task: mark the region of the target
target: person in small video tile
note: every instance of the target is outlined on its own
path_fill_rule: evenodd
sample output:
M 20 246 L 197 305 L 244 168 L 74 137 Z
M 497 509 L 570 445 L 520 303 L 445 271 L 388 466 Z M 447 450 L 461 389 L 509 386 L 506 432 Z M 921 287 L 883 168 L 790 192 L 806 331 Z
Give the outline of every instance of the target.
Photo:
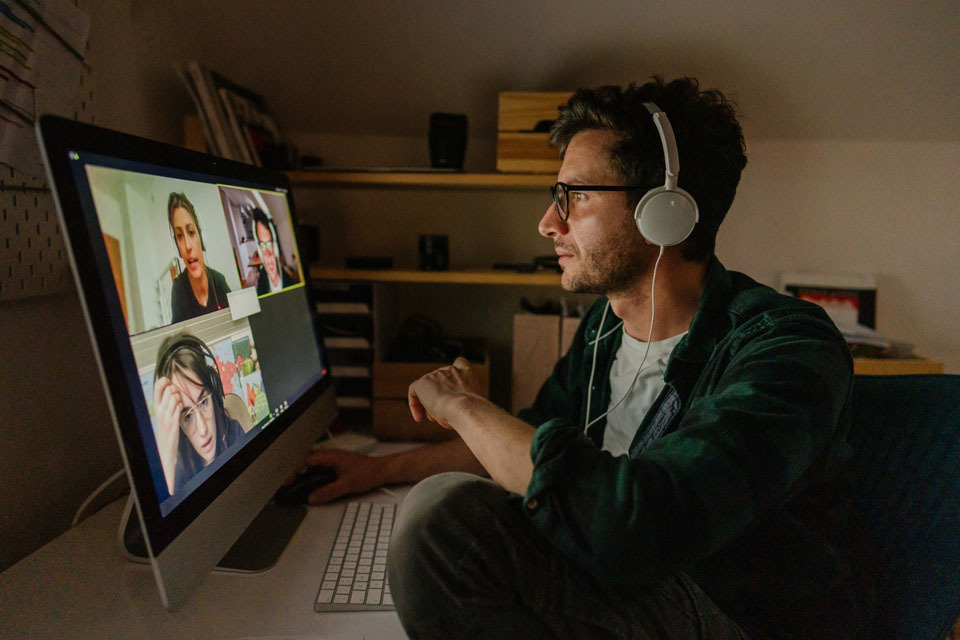
M 222 385 L 213 353 L 205 343 L 195 336 L 185 333 L 179 333 L 164 340 L 159 349 L 155 373 L 154 394 L 154 410 L 157 423 L 156 438 L 168 490 L 171 495 L 179 491 L 186 482 L 239 439 L 244 432 L 240 423 L 230 417 L 224 409 Z
M 280 259 L 281 251 L 279 245 L 279 238 L 275 224 L 261 209 L 255 208 L 252 213 L 255 233 L 261 265 L 256 285 L 258 295 L 279 291 L 298 282 L 298 278 L 290 273 L 281 263 Z
M 197 214 L 194 206 L 184 193 L 173 192 L 168 199 L 168 221 L 172 235 L 185 268 L 174 281 L 171 293 L 172 320 L 174 323 L 224 308 L 229 306 L 227 295 L 230 289 L 223 275 L 219 272 L 206 264 L 205 247 Z

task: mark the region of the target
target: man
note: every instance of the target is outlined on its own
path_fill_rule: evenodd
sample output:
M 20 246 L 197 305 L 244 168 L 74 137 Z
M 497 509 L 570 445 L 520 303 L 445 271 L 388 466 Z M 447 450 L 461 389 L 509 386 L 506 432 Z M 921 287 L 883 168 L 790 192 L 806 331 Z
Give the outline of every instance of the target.
M 478 395 L 467 361 L 459 360 L 412 383 L 409 394 L 412 415 L 456 430 L 463 439 L 378 461 L 333 453 L 317 455 L 311 462 L 334 465 L 341 480 L 312 496 L 319 501 L 378 482 L 409 482 L 445 470 L 486 471 L 493 481 L 462 473 L 439 474 L 416 485 L 402 505 L 391 546 L 388 572 L 401 621 L 411 638 L 467 637 L 778 638 L 851 638 L 859 624 L 849 562 L 841 546 L 844 522 L 842 481 L 852 364 L 842 338 L 821 308 L 778 294 L 743 275 L 726 271 L 713 255 L 716 232 L 733 199 L 745 158 L 741 131 L 732 108 L 718 91 L 700 91 L 694 80 L 654 81 L 640 87 L 579 90 L 562 111 L 550 134 L 563 159 L 552 203 L 539 223 L 540 233 L 554 241 L 565 289 L 603 294 L 582 320 L 571 347 L 542 388 L 533 406 L 514 418 Z M 675 246 L 656 246 L 638 232 L 634 208 L 646 191 L 665 184 L 664 150 L 651 114 L 659 107 L 672 121 L 681 167 L 679 186 L 697 201 L 700 217 L 688 238 Z
M 279 259 L 280 249 L 274 223 L 260 208 L 253 208 L 254 229 L 258 246 L 258 253 L 262 264 L 257 281 L 257 294 L 261 295 L 279 291 L 298 282 L 282 266 Z

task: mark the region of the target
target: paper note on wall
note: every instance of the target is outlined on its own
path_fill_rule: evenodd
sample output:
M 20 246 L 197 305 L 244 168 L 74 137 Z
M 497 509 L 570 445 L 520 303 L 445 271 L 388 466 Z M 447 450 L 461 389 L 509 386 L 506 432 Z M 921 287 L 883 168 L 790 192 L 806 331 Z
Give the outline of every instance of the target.
M 67 0 L 0 0 L 0 163 L 33 176 L 43 175 L 40 153 L 34 131 L 34 122 L 39 115 L 48 113 L 74 118 L 83 100 L 81 92 L 83 79 L 87 71 L 83 59 L 87 46 L 90 24 L 89 17 Z

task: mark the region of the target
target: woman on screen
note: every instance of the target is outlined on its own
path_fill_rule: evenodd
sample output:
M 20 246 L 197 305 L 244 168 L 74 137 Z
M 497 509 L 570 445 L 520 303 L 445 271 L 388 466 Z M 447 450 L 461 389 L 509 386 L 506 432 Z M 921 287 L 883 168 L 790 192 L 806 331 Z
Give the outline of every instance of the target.
M 245 433 L 242 427 L 236 420 L 229 417 L 224 409 L 222 385 L 213 353 L 203 341 L 189 334 L 181 333 L 166 338 L 160 347 L 156 364 L 154 388 L 154 410 L 157 422 L 157 443 L 168 490 L 171 495 L 179 491 L 186 482 L 235 442 Z
M 172 322 L 176 323 L 197 316 L 228 307 L 227 295 L 230 290 L 223 275 L 205 264 L 205 248 L 195 208 L 184 193 L 170 193 L 168 201 L 168 222 L 181 259 L 186 267 L 174 280 L 171 295 Z

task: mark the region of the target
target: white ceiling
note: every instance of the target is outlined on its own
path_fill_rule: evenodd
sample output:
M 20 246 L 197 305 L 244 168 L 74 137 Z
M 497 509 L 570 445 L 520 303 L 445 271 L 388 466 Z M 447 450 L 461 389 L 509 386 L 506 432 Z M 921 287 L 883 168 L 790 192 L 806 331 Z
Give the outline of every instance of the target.
M 704 87 L 717 87 L 738 101 L 748 138 L 825 138 L 960 141 L 960 1 L 950 0 L 907 2 L 902 0 L 778 2 L 768 0 L 604 2 L 529 0 L 413 0 L 406 2 L 382 0 L 209 0 L 202 2 L 175 0 L 170 6 L 200 43 L 197 55 L 215 69 L 263 94 L 284 130 L 414 136 L 424 135 L 431 111 L 463 112 L 469 116 L 471 135 L 492 135 L 496 128 L 496 94 L 503 90 L 555 90 L 643 80 L 654 74 L 696 76 Z

